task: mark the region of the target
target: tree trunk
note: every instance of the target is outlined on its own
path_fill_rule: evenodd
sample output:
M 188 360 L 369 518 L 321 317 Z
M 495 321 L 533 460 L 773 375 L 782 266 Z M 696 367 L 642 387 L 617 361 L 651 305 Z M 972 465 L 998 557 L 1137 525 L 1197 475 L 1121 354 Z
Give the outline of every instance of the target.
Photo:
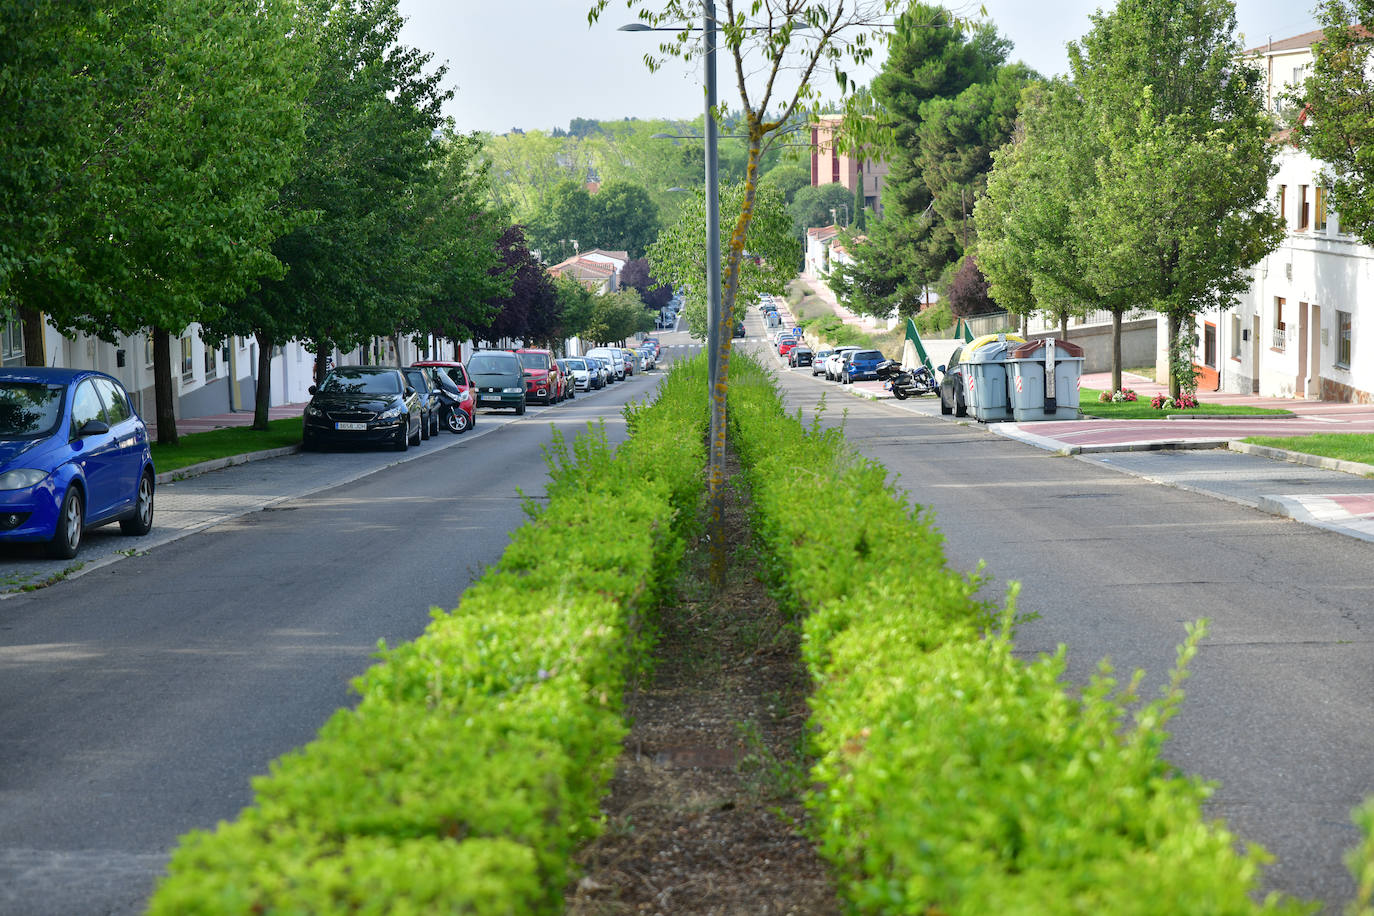
M 1112 309 L 1112 353 L 1111 358 L 1112 392 L 1121 391 L 1123 384 L 1122 375 L 1122 314 L 1120 310 Z
M 44 335 L 44 317 L 42 312 L 32 307 L 22 306 L 18 309 L 18 316 L 22 321 L 25 358 L 25 366 L 46 366 L 46 359 Z
M 163 329 L 155 328 L 153 332 L 155 405 L 155 413 L 158 445 L 176 445 L 179 440 L 176 427 L 175 408 L 175 392 L 173 387 L 172 364 L 170 349 L 170 333 Z
M 329 355 L 327 349 L 322 345 L 318 345 L 315 353 L 313 375 L 316 384 L 318 385 L 324 378 L 328 371 L 327 361 Z
M 1178 359 L 1178 341 L 1180 322 L 1175 314 L 1169 313 L 1167 317 L 1169 391 L 1170 397 L 1177 399 L 1181 391 L 1179 380 L 1181 367 L 1177 365 Z
M 1060 339 L 1067 341 L 1068 339 L 1069 311 L 1066 309 L 1060 312 Z
M 255 403 L 252 429 L 262 431 L 269 430 L 271 398 L 272 364 L 272 352 L 274 341 L 266 332 L 259 330 L 254 332 L 258 345 L 258 361 L 257 382 L 255 390 Z

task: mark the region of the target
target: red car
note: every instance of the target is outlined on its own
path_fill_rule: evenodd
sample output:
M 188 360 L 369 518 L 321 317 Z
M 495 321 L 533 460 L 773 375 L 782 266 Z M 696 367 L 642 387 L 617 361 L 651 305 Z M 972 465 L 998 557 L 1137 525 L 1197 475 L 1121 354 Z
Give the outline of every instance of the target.
M 426 369 L 434 384 L 453 396 L 457 400 L 456 409 L 440 408 L 440 427 L 452 433 L 460 433 L 475 426 L 475 397 L 470 380 L 463 363 L 455 361 L 428 360 L 415 362 L 412 366 Z
M 524 374 L 527 400 L 537 400 L 546 404 L 553 404 L 565 398 L 565 381 L 550 350 L 523 348 L 514 351 L 519 358 Z
M 778 344 L 778 354 L 781 356 L 788 356 L 792 349 L 798 346 L 798 342 L 795 339 L 785 338 Z

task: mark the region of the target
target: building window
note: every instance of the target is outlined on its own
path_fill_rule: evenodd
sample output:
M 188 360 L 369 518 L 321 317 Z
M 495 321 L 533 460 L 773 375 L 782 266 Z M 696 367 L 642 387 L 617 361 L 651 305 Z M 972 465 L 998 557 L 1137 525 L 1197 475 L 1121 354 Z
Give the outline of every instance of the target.
M 1285 304 L 1285 299 L 1281 297 L 1275 297 L 1275 315 L 1272 333 L 1272 348 L 1277 351 L 1284 351 L 1286 346 L 1286 327 L 1283 318 L 1283 308 Z
M 181 377 L 184 382 L 190 382 L 193 378 L 193 353 L 192 338 L 188 335 L 180 338 Z
M 1203 355 L 1204 365 L 1214 369 L 1217 364 L 1217 326 L 1212 323 L 1204 323 L 1203 348 Z
M 205 380 L 209 381 L 217 377 L 217 352 L 215 347 L 207 342 L 204 346 L 205 374 Z
M 1286 184 L 1279 185 L 1277 202 L 1278 204 L 1278 213 L 1283 226 L 1287 229 L 1286 200 Z
M 1305 231 L 1309 229 L 1308 185 L 1300 185 L 1298 216 L 1298 231 Z
M 24 346 L 23 324 L 21 319 L 13 318 L 6 322 L 3 330 L 2 361 L 8 365 L 11 361 L 22 362 L 25 353 Z
M 1335 362 L 1338 366 L 1348 369 L 1351 363 L 1352 347 L 1352 317 L 1350 312 L 1336 311 L 1337 336 Z
M 1327 205 L 1326 201 L 1328 193 L 1326 188 L 1322 186 L 1317 186 L 1314 191 L 1314 198 L 1313 227 L 1315 231 L 1325 231 L 1327 227 Z
M 1241 345 L 1242 341 L 1242 334 L 1241 319 L 1238 314 L 1231 315 L 1230 330 L 1230 354 L 1231 358 L 1237 360 L 1241 359 L 1242 353 Z

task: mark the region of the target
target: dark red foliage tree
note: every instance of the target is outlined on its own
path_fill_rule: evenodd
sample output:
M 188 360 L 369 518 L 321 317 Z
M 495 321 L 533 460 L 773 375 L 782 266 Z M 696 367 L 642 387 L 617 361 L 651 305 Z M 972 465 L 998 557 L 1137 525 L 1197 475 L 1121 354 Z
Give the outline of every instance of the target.
M 559 306 L 552 279 L 539 261 L 528 249 L 522 227 L 517 225 L 506 229 L 497 244 L 502 266 L 511 272 L 511 290 L 510 295 L 490 300 L 495 312 L 489 323 L 475 332 L 478 339 L 495 342 L 505 339 L 532 344 L 550 342 L 558 336 Z
M 628 262 L 622 270 L 620 277 L 620 286 L 637 289 L 647 308 L 657 312 L 667 305 L 672 295 L 671 285 L 661 283 L 651 276 L 647 258 L 639 258 Z
M 970 254 L 963 258 L 950 281 L 947 295 L 949 307 L 955 316 L 966 317 L 998 311 L 999 307 L 989 296 L 989 285 L 978 266 L 974 255 Z

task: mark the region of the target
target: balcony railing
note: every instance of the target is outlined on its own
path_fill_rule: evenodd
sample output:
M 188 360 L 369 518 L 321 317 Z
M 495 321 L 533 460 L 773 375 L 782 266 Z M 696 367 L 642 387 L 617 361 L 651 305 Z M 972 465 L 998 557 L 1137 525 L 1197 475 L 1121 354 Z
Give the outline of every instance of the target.
M 1287 332 L 1285 328 L 1272 328 L 1272 349 L 1279 351 L 1284 351 L 1286 347 Z

